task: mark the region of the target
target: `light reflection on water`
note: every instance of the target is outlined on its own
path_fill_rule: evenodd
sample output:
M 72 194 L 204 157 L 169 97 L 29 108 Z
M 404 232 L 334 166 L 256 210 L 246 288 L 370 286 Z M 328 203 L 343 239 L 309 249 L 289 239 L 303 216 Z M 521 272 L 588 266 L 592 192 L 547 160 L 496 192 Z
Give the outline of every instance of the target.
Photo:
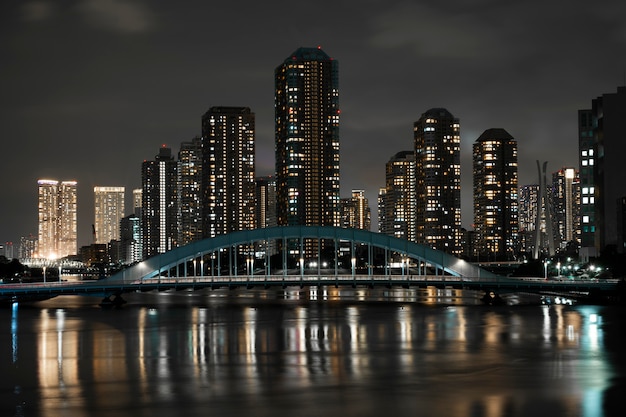
M 530 306 L 498 307 L 452 305 L 429 306 L 415 303 L 359 301 L 357 293 L 349 301 L 296 299 L 278 300 L 239 299 L 165 294 L 130 295 L 129 304 L 120 309 L 103 310 L 83 300 L 61 300 L 0 310 L 0 362 L 3 377 L 0 386 L 0 415 L 79 416 L 158 416 L 233 415 L 346 415 L 370 416 L 392 413 L 397 415 L 484 416 L 568 415 L 590 417 L 612 415 L 605 405 L 607 393 L 624 389 L 624 361 L 616 361 L 614 346 L 624 347 L 624 327 L 615 320 L 623 316 L 622 309 L 592 306 Z M 610 344 L 604 343 L 608 331 Z

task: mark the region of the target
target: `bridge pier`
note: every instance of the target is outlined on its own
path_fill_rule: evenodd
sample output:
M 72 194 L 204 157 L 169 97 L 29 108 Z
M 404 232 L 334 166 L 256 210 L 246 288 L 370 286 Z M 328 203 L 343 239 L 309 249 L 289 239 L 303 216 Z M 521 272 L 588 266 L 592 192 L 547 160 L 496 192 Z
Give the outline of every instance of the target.
M 481 297 L 482 302 L 486 305 L 501 305 L 505 304 L 505 301 L 496 293 L 492 291 L 486 291 L 482 298 Z
M 107 296 L 106 295 L 100 303 L 101 308 L 102 307 L 110 307 L 115 306 L 117 307 L 122 305 L 126 303 L 126 299 L 125 301 L 121 296 L 121 294 L 112 294 L 114 295 Z

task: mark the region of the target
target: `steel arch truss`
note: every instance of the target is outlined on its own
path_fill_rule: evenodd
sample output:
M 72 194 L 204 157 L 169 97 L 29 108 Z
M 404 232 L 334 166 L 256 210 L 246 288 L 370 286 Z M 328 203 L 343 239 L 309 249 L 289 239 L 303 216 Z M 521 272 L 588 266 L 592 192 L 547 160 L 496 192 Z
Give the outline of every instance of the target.
M 409 268 L 412 264 L 417 275 L 437 274 L 471 278 L 489 278 L 498 276 L 468 262 L 432 248 L 390 236 L 364 230 L 322 226 L 282 226 L 235 232 L 194 242 L 153 257 L 127 268 L 108 278 L 106 281 L 132 283 L 163 276 L 187 276 L 190 263 L 193 263 L 193 274 L 197 275 L 198 262 L 202 276 L 206 269 L 210 269 L 210 274 L 221 274 L 221 269 L 214 264 L 210 267 L 203 265 L 207 255 L 211 256 L 212 262 L 220 263 L 220 257 L 210 255 L 224 251 L 236 252 L 241 247 L 253 248 L 268 242 L 283 242 L 283 248 L 288 241 L 299 243 L 301 249 L 303 240 L 333 241 L 336 249 L 340 246 L 344 248 L 349 247 L 352 260 L 350 273 L 355 275 L 355 265 L 354 254 L 356 246 L 367 247 L 367 266 L 359 272 L 371 275 L 373 270 L 373 262 L 372 255 L 374 248 L 384 251 L 384 274 L 390 273 L 392 256 L 401 259 L 402 274 L 409 273 Z M 282 255 L 281 274 L 287 274 L 286 255 Z M 270 274 L 269 262 L 261 274 Z M 299 273 L 304 273 L 302 258 L 300 258 Z M 334 275 L 339 274 L 336 261 L 334 267 Z M 246 273 L 254 274 L 259 272 L 250 271 Z M 237 275 L 236 265 L 233 274 Z

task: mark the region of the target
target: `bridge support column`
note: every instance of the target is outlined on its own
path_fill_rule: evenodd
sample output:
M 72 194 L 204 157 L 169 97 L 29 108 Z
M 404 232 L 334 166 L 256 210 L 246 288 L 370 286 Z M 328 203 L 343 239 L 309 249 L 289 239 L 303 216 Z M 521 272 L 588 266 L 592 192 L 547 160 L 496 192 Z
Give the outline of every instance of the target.
M 505 301 L 496 293 L 492 291 L 486 291 L 482 298 L 481 299 L 484 304 L 489 305 L 501 305 L 505 304 Z
M 126 299 L 125 301 L 121 296 L 121 294 L 113 294 L 113 295 L 105 297 L 103 299 L 100 303 L 100 307 L 105 307 L 120 306 L 126 303 Z

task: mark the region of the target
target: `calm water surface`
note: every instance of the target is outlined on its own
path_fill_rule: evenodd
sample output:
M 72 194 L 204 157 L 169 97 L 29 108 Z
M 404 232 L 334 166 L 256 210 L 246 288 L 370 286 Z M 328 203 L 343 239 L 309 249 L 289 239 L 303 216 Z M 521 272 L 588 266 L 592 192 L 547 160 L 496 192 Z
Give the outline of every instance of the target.
M 101 309 L 96 298 L 64 297 L 29 305 L 24 304 L 0 307 L 0 416 L 153 416 L 323 416 L 543 416 L 623 416 L 626 402 L 626 311 L 619 307 L 522 305 L 495 307 L 476 305 L 431 305 L 401 301 L 365 301 L 354 298 L 315 300 L 288 293 L 276 298 L 181 293 L 131 294 L 122 308 Z

